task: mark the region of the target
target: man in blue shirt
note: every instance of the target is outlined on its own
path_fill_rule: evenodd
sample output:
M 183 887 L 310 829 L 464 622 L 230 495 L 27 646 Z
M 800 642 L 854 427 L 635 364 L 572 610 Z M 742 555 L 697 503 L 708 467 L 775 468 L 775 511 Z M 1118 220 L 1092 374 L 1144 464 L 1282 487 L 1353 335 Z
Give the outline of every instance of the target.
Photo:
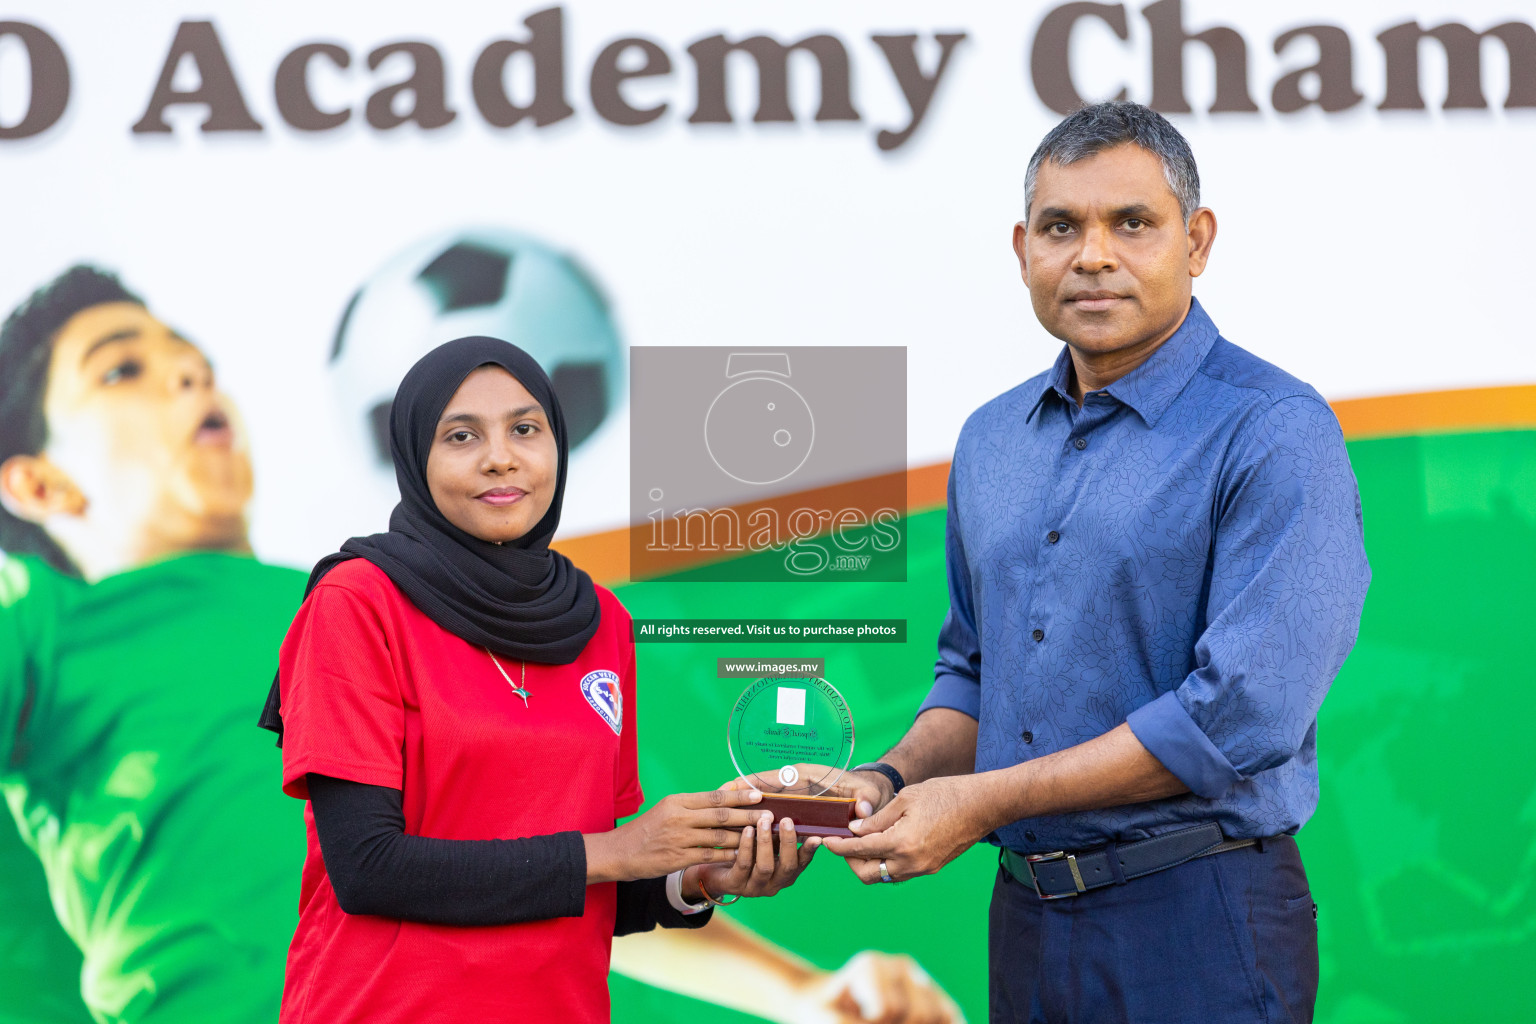
M 1074 112 L 1045 137 L 1026 171 L 1026 219 L 1014 228 L 1014 247 L 1040 323 L 1067 344 L 1052 369 L 982 406 L 962 429 L 950 473 L 947 548 L 951 609 L 941 632 L 935 683 L 911 730 L 883 761 L 849 776 L 862 805 L 855 839 L 827 841 L 865 882 L 892 882 L 935 871 L 982 838 L 1003 848 L 989 922 L 993 1021 L 1311 1021 L 1317 985 L 1316 913 L 1293 835 L 1317 806 L 1315 720 L 1322 698 L 1354 642 L 1368 579 L 1357 490 L 1337 420 L 1314 389 L 1223 339 L 1191 292 L 1217 234 L 1213 211 L 1199 206 L 1198 174 L 1187 142 L 1163 117 L 1137 103 L 1109 102 Z

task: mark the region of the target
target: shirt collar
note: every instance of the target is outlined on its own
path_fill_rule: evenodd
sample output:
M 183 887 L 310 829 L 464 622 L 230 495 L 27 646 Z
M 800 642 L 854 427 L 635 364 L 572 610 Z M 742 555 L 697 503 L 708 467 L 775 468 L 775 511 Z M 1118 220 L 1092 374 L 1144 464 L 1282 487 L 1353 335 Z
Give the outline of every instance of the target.
M 1217 329 L 1197 300 L 1192 297 L 1189 311 L 1178 329 L 1139 366 L 1103 390 L 1135 411 L 1149 427 L 1153 427 L 1189 382 L 1212 348 L 1218 336 Z M 1032 418 L 1046 397 L 1053 391 L 1064 401 L 1075 402 L 1071 394 L 1072 366 L 1069 349 L 1064 345 L 1025 421 Z
M 1064 345 L 1050 372 L 1047 374 L 1036 401 L 1025 418 L 1026 423 L 1030 422 L 1048 395 L 1054 392 L 1064 401 L 1076 402 L 1071 393 L 1072 366 L 1069 349 Z

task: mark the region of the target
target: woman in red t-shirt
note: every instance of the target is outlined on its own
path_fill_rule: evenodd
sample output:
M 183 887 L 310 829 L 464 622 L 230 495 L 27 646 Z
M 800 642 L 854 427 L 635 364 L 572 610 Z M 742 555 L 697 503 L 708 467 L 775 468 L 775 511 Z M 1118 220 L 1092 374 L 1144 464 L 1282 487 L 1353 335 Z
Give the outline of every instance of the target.
M 613 826 L 643 803 L 636 763 L 635 661 L 630 618 L 616 598 L 547 546 L 558 522 L 569 450 L 562 413 L 547 376 L 525 352 L 494 338 L 464 338 L 434 349 L 405 375 L 390 413 L 391 447 L 401 494 L 387 533 L 353 539 L 315 567 L 309 592 L 282 646 L 279 675 L 262 722 L 280 733 L 285 792 L 306 800 L 309 846 L 302 882 L 299 923 L 290 949 L 281 1017 L 283 1024 L 441 1021 L 600 1022 L 608 1020 L 607 970 L 612 936 L 662 926 L 697 927 L 722 894 L 766 895 L 791 882 L 820 843 L 814 836 L 798 849 L 788 829 L 776 856 L 751 790 L 672 795 L 627 825 Z

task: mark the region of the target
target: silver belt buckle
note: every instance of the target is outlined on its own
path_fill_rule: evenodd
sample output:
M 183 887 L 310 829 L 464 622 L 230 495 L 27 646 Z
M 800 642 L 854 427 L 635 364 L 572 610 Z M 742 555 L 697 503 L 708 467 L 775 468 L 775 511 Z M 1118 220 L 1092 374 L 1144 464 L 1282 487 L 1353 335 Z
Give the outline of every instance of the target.
M 1030 875 L 1031 883 L 1038 897 L 1043 900 L 1052 900 L 1072 897 L 1087 891 L 1079 870 L 1075 855 L 1060 851 L 1046 853 L 1026 855 L 1025 859 Z M 1037 877 L 1034 870 L 1034 863 L 1052 861 L 1065 859 L 1068 865 L 1076 888 L 1076 892 L 1057 894 L 1046 894 L 1040 891 Z

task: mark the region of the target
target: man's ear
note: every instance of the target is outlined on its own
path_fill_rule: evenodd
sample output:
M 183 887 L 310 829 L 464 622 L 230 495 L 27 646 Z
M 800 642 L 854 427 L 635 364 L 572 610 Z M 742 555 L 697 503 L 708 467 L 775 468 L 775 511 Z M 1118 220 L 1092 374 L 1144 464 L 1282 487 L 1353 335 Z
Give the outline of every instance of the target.
M 39 524 L 56 515 L 81 516 L 86 511 L 87 503 L 84 495 L 69 476 L 44 455 L 15 455 L 0 464 L 0 505 L 17 518 Z
M 1026 250 L 1027 236 L 1027 222 L 1020 221 L 1015 224 L 1012 233 L 1012 244 L 1020 265 L 1021 278 L 1027 287 L 1029 282 Z
M 1206 207 L 1200 207 L 1193 212 L 1190 218 L 1188 228 L 1189 260 L 1189 272 L 1191 277 L 1197 277 L 1202 274 L 1207 265 L 1217 232 L 1217 224 L 1214 212 Z

